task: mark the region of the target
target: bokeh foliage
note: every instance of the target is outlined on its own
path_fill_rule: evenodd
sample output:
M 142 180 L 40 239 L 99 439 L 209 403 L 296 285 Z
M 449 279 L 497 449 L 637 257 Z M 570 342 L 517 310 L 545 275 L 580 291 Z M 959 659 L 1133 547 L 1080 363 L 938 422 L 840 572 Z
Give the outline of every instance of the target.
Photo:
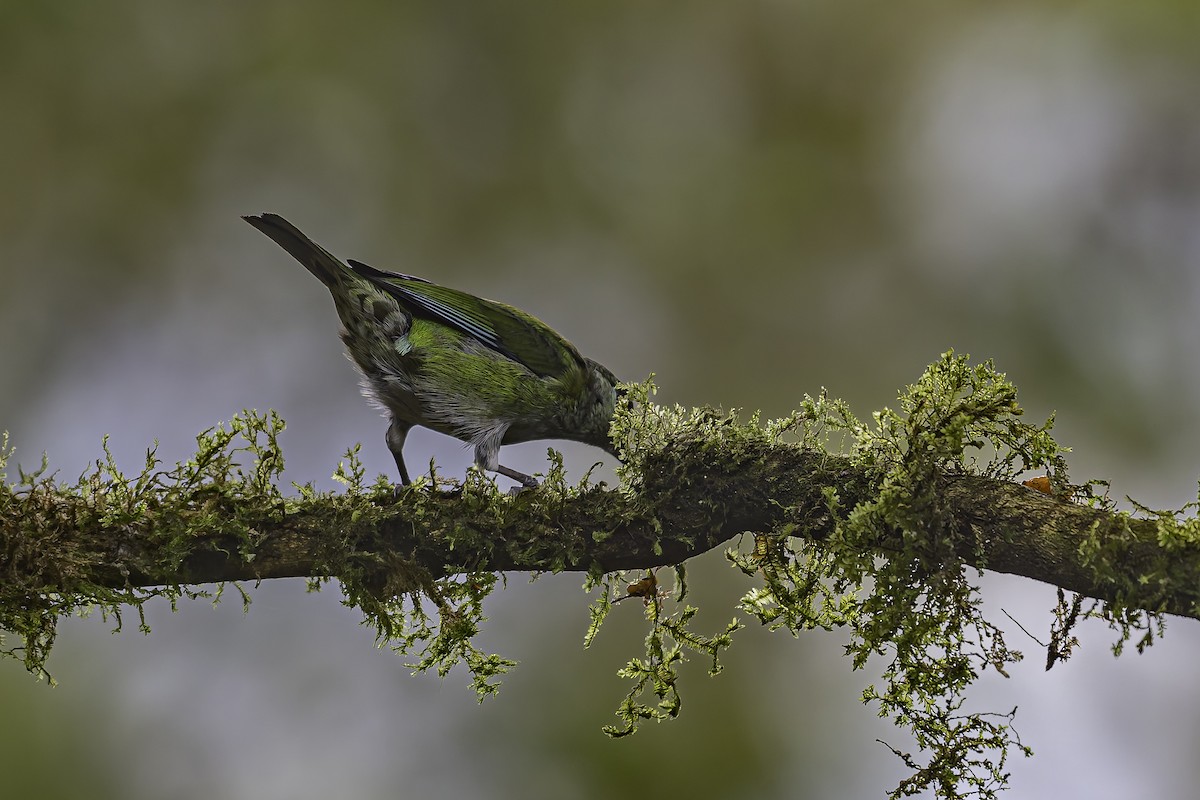
M 0 418 L 30 470 L 44 449 L 68 477 L 90 464 L 106 431 L 121 467 L 136 471 L 155 437 L 168 463 L 190 456 L 194 433 L 246 406 L 278 407 L 289 421 L 289 480 L 323 482 L 346 443 L 361 441 L 369 473 L 387 469 L 375 421 L 355 396 L 320 289 L 269 257 L 236 215 L 264 210 L 286 211 L 343 254 L 419 273 L 530 309 L 626 378 L 657 371 L 667 402 L 751 407 L 782 416 L 823 384 L 860 411 L 880 407 L 935 354 L 951 346 L 996 359 L 1022 384 L 1024 401 L 1041 416 L 1059 410 L 1059 433 L 1078 447 L 1073 465 L 1157 506 L 1180 506 L 1194 495 L 1196 290 L 1197 6 L 1180 0 L 1054 4 L 699 2 L 523 3 L 512 8 L 442 3 L 174 2 L 0 3 L 0 175 Z M 535 653 L 575 640 L 585 613 L 574 586 L 552 578 L 507 592 L 492 626 L 523 664 L 496 705 L 457 707 L 458 694 L 392 678 L 395 663 L 350 657 L 335 598 L 296 599 L 289 588 L 267 587 L 247 620 L 187 610 L 177 632 L 110 640 L 82 622 L 56 644 L 63 687 L 46 694 L 16 669 L 0 689 L 14 720 L 0 770 L 57 774 L 64 759 L 93 766 L 82 789 L 117 796 L 301 795 L 356 784 L 362 796 L 390 797 L 401 778 L 433 792 L 526 797 L 530 773 L 572 798 L 687 791 L 730 796 L 861 796 L 891 779 L 892 758 L 876 746 L 855 748 L 873 721 L 844 711 L 838 642 L 817 632 L 787 646 L 744 630 L 742 651 L 771 654 L 752 680 L 697 682 L 687 725 L 652 726 L 619 750 L 576 722 L 608 713 L 629 637 L 642 638 L 621 607 L 593 648 L 535 672 Z M 1195 783 L 1196 714 L 1185 625 L 1171 655 L 1079 667 L 1040 700 L 1046 715 L 1021 730 L 1043 757 L 1025 766 L 1026 794 L 1075 792 L 1088 777 L 1095 797 L 1147 791 L 1184 796 Z M 692 566 L 694 595 L 718 594 L 720 563 Z M 1004 606 L 1054 604 L 1016 588 Z M 1045 768 L 1054 749 L 1086 771 Z M 800 712 L 816 723 L 798 732 L 789 723 Z

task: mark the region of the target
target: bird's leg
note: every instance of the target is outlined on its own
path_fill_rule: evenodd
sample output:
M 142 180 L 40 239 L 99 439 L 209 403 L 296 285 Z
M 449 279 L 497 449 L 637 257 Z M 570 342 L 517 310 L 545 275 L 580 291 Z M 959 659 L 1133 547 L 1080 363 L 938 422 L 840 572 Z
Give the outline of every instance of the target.
M 475 464 L 481 469 L 498 473 L 522 483 L 521 489 L 514 488 L 510 493 L 515 494 L 522 490 L 536 488 L 540 485 L 537 480 L 531 476 L 501 465 L 498 460 L 501 442 L 506 428 L 499 428 L 481 440 L 477 440 L 475 451 Z
M 408 486 L 411 482 L 403 457 L 402 451 L 407 434 L 412 426 L 393 418 L 385 436 L 387 445 L 393 456 L 398 469 L 401 482 L 401 486 Z
M 498 463 L 494 469 L 497 473 L 518 481 L 522 484 L 522 489 L 534 489 L 538 487 L 539 483 L 534 477 L 507 467 Z

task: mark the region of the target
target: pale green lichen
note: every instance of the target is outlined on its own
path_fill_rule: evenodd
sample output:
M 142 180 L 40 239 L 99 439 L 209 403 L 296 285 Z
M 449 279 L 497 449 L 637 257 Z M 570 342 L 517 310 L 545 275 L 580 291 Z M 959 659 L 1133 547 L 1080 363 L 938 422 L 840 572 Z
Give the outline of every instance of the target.
M 148 449 L 141 472 L 127 477 L 118 467 L 104 439 L 103 455 L 73 483 L 60 483 L 42 467 L 30 474 L 21 470 L 12 484 L 4 472 L 12 451 L 0 453 L 0 626 L 24 643 L 4 652 L 21 658 L 29 671 L 49 679 L 45 666 L 60 617 L 97 611 L 120 629 L 130 607 L 137 614 L 139 630 L 148 631 L 142 608 L 150 598 L 211 597 L 210 593 L 167 581 L 162 586 L 114 588 L 123 574 L 106 565 L 117 560 L 127 570 L 138 563 L 141 550 L 153 546 L 156 572 L 174 571 L 194 551 L 198 532 L 220 530 L 222 546 L 232 549 L 245 559 L 252 558 L 259 534 L 246 519 L 268 519 L 285 513 L 286 505 L 275 484 L 283 464 L 276 437 L 284 425 L 276 415 L 246 415 L 198 435 L 196 456 L 168 470 L 162 469 L 154 448 Z M 112 535 L 137 528 L 145 535 L 137 542 Z M 248 453 L 251 465 L 243 469 L 238 460 Z M 109 581 L 96 582 L 107 569 Z
M 798 411 L 784 419 L 763 423 L 755 415 L 742 424 L 734 416 L 705 410 L 651 406 L 648 395 L 631 395 L 631 405 L 615 426 L 626 459 L 625 490 L 638 492 L 641 462 L 654 450 L 687 435 L 720 444 L 722 453 L 792 440 L 800 448 L 823 449 L 836 440 L 848 441 L 854 463 L 875 475 L 875 498 L 846 509 L 832 487 L 825 494 L 829 512 L 837 519 L 834 535 L 819 542 L 801 538 L 806 532 L 786 523 L 779 530 L 759 532 L 750 550 L 730 550 L 727 557 L 744 573 L 762 582 L 744 595 L 740 608 L 773 630 L 845 629 L 849 636 L 847 651 L 856 670 L 876 659 L 882 662 L 882 684 L 867 686 L 862 697 L 914 737 L 921 756 L 895 751 L 915 773 L 895 788 L 894 797 L 931 791 L 944 797 L 991 797 L 1006 783 L 1009 752 L 1029 753 L 1009 724 L 1013 715 L 963 712 L 965 689 L 988 667 L 1001 673 L 1022 656 L 1007 646 L 1002 631 L 981 615 L 978 594 L 956 554 L 961 549 L 938 488 L 945 474 L 968 471 L 1008 480 L 1028 469 L 1046 470 L 1056 484 L 1067 484 L 1063 452 L 1050 435 L 1051 420 L 1037 427 L 1022 422 L 1014 386 L 988 364 L 973 365 L 949 352 L 900 396 L 900 409 L 877 412 L 870 427 L 857 421 L 845 405 L 824 395 L 806 398 Z M 640 717 L 661 718 L 664 711 L 641 705 L 631 714 L 632 693 L 621 712 L 627 727 Z M 645 670 L 633 670 L 637 690 L 646 686 Z M 881 553 L 879 542 L 898 540 L 902 547 Z M 661 612 L 656 602 L 647 607 L 651 621 Z M 647 662 L 657 664 L 658 650 L 650 647 Z M 671 691 L 666 692 L 666 712 L 673 710 Z M 604 618 L 594 610 L 592 629 Z M 654 691 L 663 704 L 662 686 Z
M 898 409 L 883 409 L 864 425 L 838 399 L 806 396 L 797 411 L 779 420 L 652 403 L 653 383 L 628 385 L 611 428 L 622 461 L 620 498 L 656 536 L 655 550 L 680 539 L 656 514 L 649 481 L 659 488 L 687 475 L 659 474 L 664 452 L 684 441 L 694 451 L 735 468 L 782 448 L 840 458 L 869 479 L 867 497 L 847 502 L 845 485 L 823 487 L 824 514 L 833 533 L 811 538 L 803 520 L 780 513 L 772 529 L 752 532 L 725 555 L 752 583 L 738 609 L 771 629 L 798 633 L 813 628 L 844 631 L 852 667 L 877 669 L 882 680 L 865 688 L 862 697 L 914 738 L 915 754 L 891 747 L 912 772 L 891 794 L 993 798 L 1007 782 L 1009 756 L 1029 753 L 1011 725 L 1013 715 L 965 710 L 966 690 L 988 668 L 1002 674 L 1021 657 L 982 613 L 977 588 L 959 556 L 975 544 L 961 539 L 940 487 L 948 475 L 975 474 L 1009 482 L 1028 469 L 1046 473 L 1055 492 L 1081 503 L 1112 510 L 1098 483 L 1072 486 L 1050 425 L 1024 423 L 1013 385 L 992 367 L 948 352 L 900 395 Z M 277 441 L 284 424 L 276 415 L 247 412 L 198 436 L 195 457 L 164 470 L 152 448 L 137 475 L 121 474 L 109 451 L 74 483 L 59 483 L 42 468 L 9 481 L 7 438 L 0 452 L 0 629 L 22 640 L 5 651 L 42 677 L 59 618 L 95 610 L 120 625 L 131 608 L 146 631 L 142 608 L 149 599 L 222 595 L 197 591 L 179 580 L 151 588 L 119 587 L 120 575 L 97 581 L 108 564 L 168 576 L 210 547 L 252 564 L 268 526 L 302 510 L 316 521 L 310 589 L 339 580 L 346 604 L 359 608 L 383 645 L 406 655 L 415 669 L 443 674 L 464 663 L 482 700 L 514 662 L 475 648 L 487 596 L 503 583 L 490 567 L 501 530 L 511 531 L 518 512 L 520 533 L 503 539 L 507 561 L 551 571 L 588 565 L 588 545 L 606 541 L 622 520 L 614 517 L 580 535 L 557 524 L 569 501 L 602 492 L 588 477 L 571 485 L 555 452 L 540 489 L 510 498 L 474 469 L 462 485 L 440 479 L 432 469 L 400 498 L 386 477 L 368 481 L 356 447 L 349 450 L 333 476 L 346 488 L 336 496 L 295 484 L 289 497 L 278 486 L 284 460 Z M 615 602 L 643 603 L 647 627 L 644 651 L 619 670 L 630 686 L 608 734 L 626 736 L 643 721 L 673 718 L 681 708 L 678 667 L 690 655 L 706 658 L 714 675 L 741 622 L 736 619 L 710 635 L 693 629 L 698 610 L 687 602 L 686 571 L 678 565 L 670 591 L 659 584 L 657 572 L 606 573 L 593 563 L 584 588 L 596 593 L 584 642 L 590 645 Z M 1119 602 L 1102 606 L 1060 594 L 1048 648 L 1048 664 L 1070 655 L 1076 621 L 1090 614 L 1105 616 L 1121 634 L 1118 648 L 1137 633 L 1139 650 L 1161 632 L 1161 617 L 1152 613 L 1175 579 L 1174 554 L 1200 552 L 1200 522 L 1179 518 L 1193 506 L 1172 513 L 1143 510 L 1157 520 L 1160 557 L 1133 580 L 1118 566 L 1126 544 L 1120 531 L 1081 537 L 1080 556 L 1103 580 L 1120 581 Z M 401 502 L 406 520 L 436 534 L 439 545 L 475 558 L 464 574 L 444 575 L 380 538 Z M 445 489 L 453 491 L 452 513 L 447 512 Z
M 1066 482 L 1062 451 L 1049 434 L 1051 422 L 1035 427 L 1022 422 L 1014 386 L 988 364 L 971 366 L 966 358 L 947 353 L 900 395 L 900 408 L 877 412 L 871 426 L 858 423 L 841 409 L 831 412 L 813 400 L 807 406 L 816 417 L 808 422 L 853 434 L 853 459 L 877 474 L 876 498 L 845 509 L 832 489 L 827 495 L 830 511 L 838 520 L 834 535 L 818 543 L 780 536 L 759 553 L 731 556 L 744 572 L 759 568 L 764 585 L 746 595 L 742 607 L 768 625 L 795 633 L 808 628 L 845 629 L 849 636 L 847 651 L 856 670 L 876 658 L 882 665 L 882 684 L 867 686 L 862 698 L 914 737 L 920 756 L 893 749 L 915 773 L 893 790 L 892 797 L 931 792 L 942 797 L 992 797 L 1007 780 L 1007 757 L 1013 751 L 1029 755 L 1010 725 L 1012 715 L 963 712 L 965 690 L 987 667 L 1002 673 L 1022 656 L 1007 646 L 1002 631 L 982 615 L 977 590 L 955 554 L 962 548 L 938 487 L 945 474 L 967 471 L 1010 480 L 1026 469 L 1047 470 L 1054 481 Z M 878 543 L 901 541 L 900 549 L 880 551 Z

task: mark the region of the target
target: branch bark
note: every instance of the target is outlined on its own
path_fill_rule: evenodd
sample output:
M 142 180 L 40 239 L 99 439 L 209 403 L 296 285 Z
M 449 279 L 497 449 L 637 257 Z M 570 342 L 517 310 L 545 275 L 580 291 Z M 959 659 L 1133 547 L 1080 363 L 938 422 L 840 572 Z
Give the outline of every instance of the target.
M 733 459 L 682 443 L 668 448 L 647 463 L 638 497 L 600 488 L 566 499 L 545 488 L 524 493 L 503 504 L 503 510 L 448 495 L 398 496 L 367 535 L 337 536 L 340 525 L 352 526 L 346 497 L 319 497 L 286 514 L 276 510 L 238 519 L 253 531 L 253 548 L 247 553 L 246 539 L 220 533 L 197 537 L 183 561 L 167 560 L 153 530 L 128 526 L 79 532 L 88 556 L 72 555 L 75 574 L 82 568 L 89 583 L 112 588 L 329 575 L 330 547 L 347 548 L 364 559 L 404 558 L 438 576 L 475 571 L 610 570 L 646 568 L 678 563 L 718 547 L 746 532 L 781 532 L 820 541 L 832 534 L 836 522 L 828 507 L 826 489 L 834 489 L 844 510 L 871 499 L 877 490 L 869 476 L 845 458 L 784 446 Z M 1200 557 L 1191 549 L 1172 551 L 1160 544 L 1155 520 L 1141 520 L 1066 502 L 1014 483 L 964 475 L 942 478 L 939 495 L 960 543 L 956 556 L 967 566 L 1024 576 L 1093 598 L 1200 619 Z M 1102 542 L 1109 571 L 1103 576 L 1080 556 L 1085 541 Z M 1135 596 L 1128 589 L 1157 574 L 1152 589 Z M 2 531 L 10 542 L 18 530 Z M 882 539 L 879 550 L 895 549 Z

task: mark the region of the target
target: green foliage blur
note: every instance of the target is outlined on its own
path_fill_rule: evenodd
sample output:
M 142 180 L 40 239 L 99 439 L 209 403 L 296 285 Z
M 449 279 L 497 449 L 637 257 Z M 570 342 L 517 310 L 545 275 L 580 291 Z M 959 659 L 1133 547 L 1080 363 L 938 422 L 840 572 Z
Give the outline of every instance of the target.
M 274 408 L 287 420 L 287 479 L 330 487 L 339 455 L 360 440 L 369 471 L 390 471 L 381 422 L 357 395 L 324 290 L 239 220 L 240 213 L 282 212 L 336 253 L 430 278 L 528 309 L 627 380 L 656 373 L 662 402 L 751 407 L 779 417 L 823 385 L 865 417 L 951 346 L 1008 372 L 1034 419 L 1055 411 L 1076 479 L 1098 476 L 1152 506 L 1177 507 L 1196 496 L 1200 371 L 1193 353 L 1200 329 L 1200 5 L 1172 0 L 1091 3 L 640 2 L 518 3 L 59 1 L 0 5 L 0 422 L 28 468 L 47 450 L 52 468 L 71 478 L 98 456 L 105 432 L 122 463 L 135 467 L 156 437 L 165 460 L 186 457 L 195 434 L 245 407 Z M 711 681 L 702 663 L 688 663 L 682 716 L 615 743 L 600 734 L 623 690 L 615 672 L 645 635 L 633 602 L 616 609 L 586 654 L 587 600 L 572 577 L 509 577 L 480 645 L 521 660 L 495 698 L 478 707 L 463 675 L 413 678 L 329 592 L 308 596 L 301 581 L 250 587 L 255 602 L 151 608 L 149 638 L 94 617 L 63 626 L 49 667 L 60 687 L 33 682 L 14 662 L 0 663 L 0 791 L 14 796 L 120 798 L 235 796 L 877 797 L 904 771 L 875 739 L 896 735 L 862 707 L 836 632 L 783 641 L 747 629 Z M 1022 708 L 1016 724 L 1038 757 L 1014 766 L 1014 796 L 1192 797 L 1200 704 L 1193 677 L 1200 633 L 1182 620 L 1146 656 L 1111 661 L 1102 634 L 1048 675 L 1028 665 L 979 692 L 979 708 Z M 725 625 L 739 593 L 717 553 L 689 568 L 689 584 L 710 628 Z M 985 595 L 1037 635 L 1055 601 L 1047 586 L 985 578 Z M 461 471 L 469 459 L 453 442 L 413 435 L 408 462 Z M 515 469 L 544 469 L 545 445 L 518 446 Z M 584 448 L 563 448 L 578 475 L 598 457 Z

